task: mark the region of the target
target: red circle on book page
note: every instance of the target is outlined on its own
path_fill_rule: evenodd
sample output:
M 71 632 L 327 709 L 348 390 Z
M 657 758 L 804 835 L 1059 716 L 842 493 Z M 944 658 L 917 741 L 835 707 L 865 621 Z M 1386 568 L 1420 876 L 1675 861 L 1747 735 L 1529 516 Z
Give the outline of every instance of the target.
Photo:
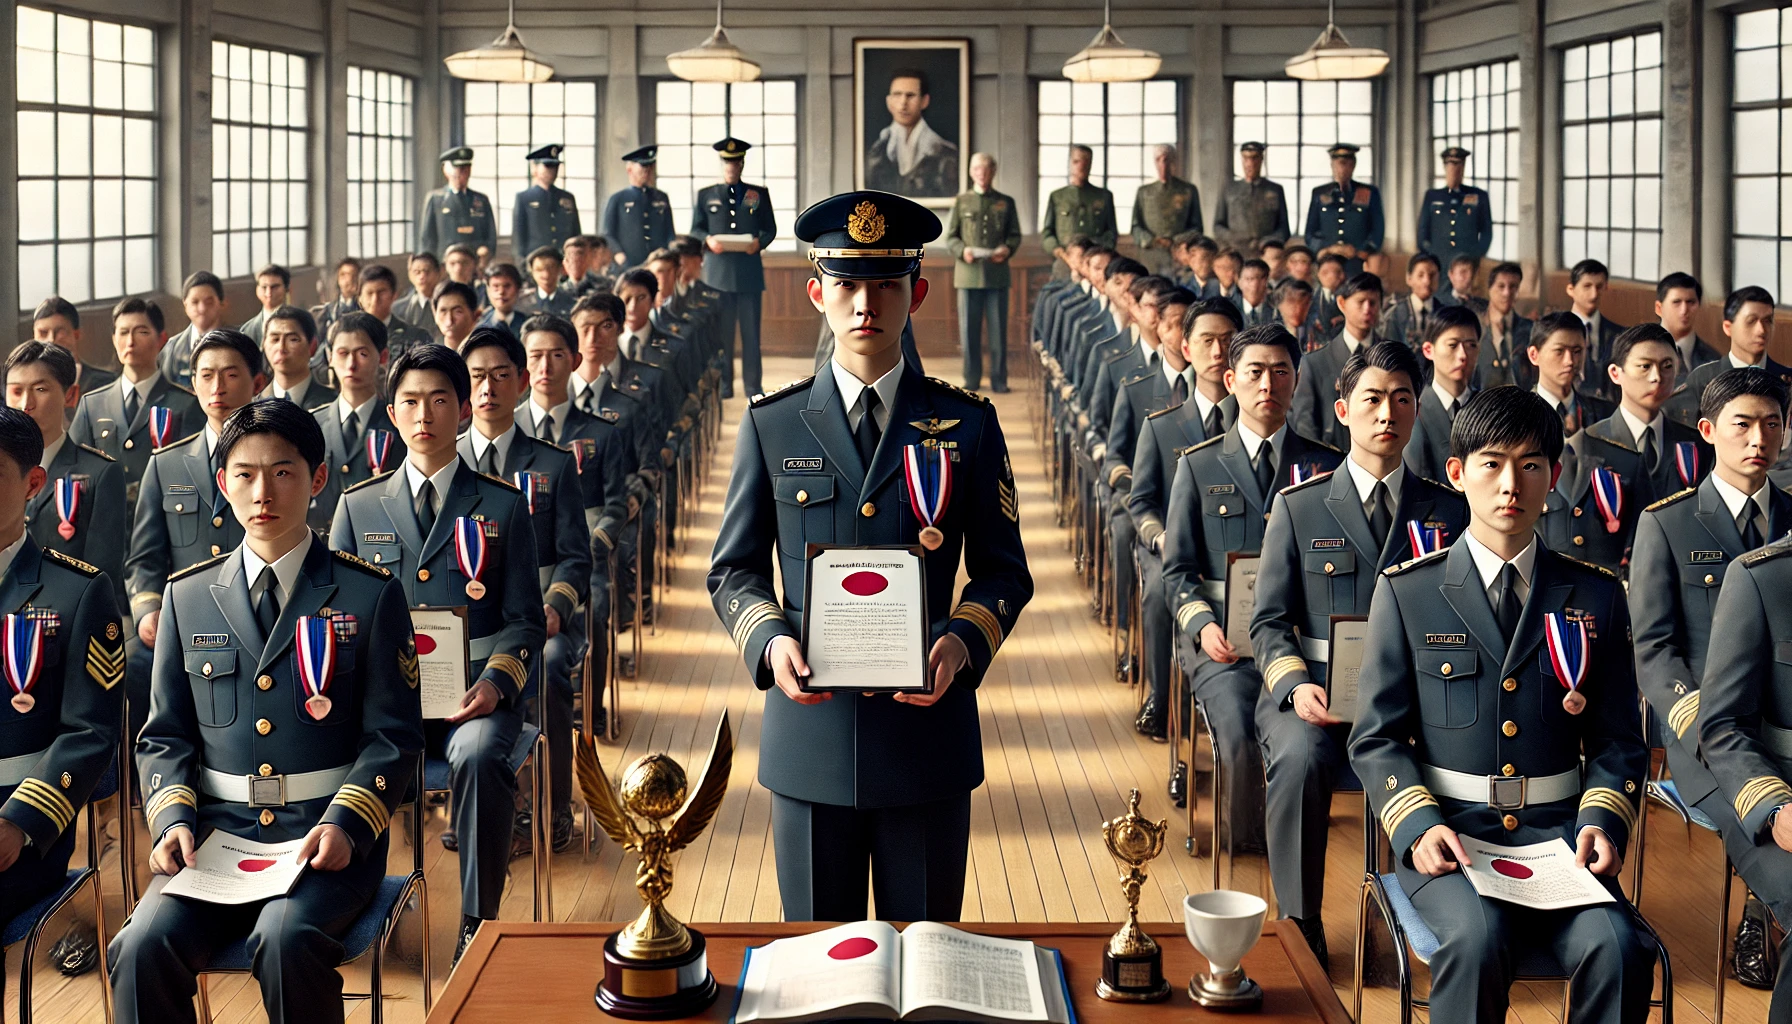
M 872 596 L 885 590 L 889 584 L 888 579 L 880 573 L 869 571 L 859 571 L 846 576 L 842 582 L 843 588 L 850 593 L 859 596 Z
M 431 655 L 436 650 L 437 644 L 433 637 L 427 634 L 419 633 L 415 635 L 416 655 Z
M 1509 877 L 1522 880 L 1531 878 L 1534 874 L 1533 870 L 1522 864 L 1503 858 L 1496 858 L 1491 862 L 1491 866 L 1496 872 Z
M 829 957 L 838 960 L 849 960 L 865 956 L 875 951 L 879 947 L 873 939 L 862 937 L 855 937 L 843 940 L 832 947 L 828 952 Z
M 247 872 L 259 872 L 275 865 L 277 861 L 270 859 L 245 859 L 238 862 L 238 869 Z

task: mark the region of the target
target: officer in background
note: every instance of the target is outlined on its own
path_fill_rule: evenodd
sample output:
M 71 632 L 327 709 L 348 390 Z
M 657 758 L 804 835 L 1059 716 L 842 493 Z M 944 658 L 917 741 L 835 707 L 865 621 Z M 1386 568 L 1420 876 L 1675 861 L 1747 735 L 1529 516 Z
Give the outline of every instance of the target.
M 460 243 L 472 247 L 478 260 L 484 262 L 495 251 L 498 239 L 493 206 L 488 196 L 468 188 L 474 153 L 471 147 L 457 146 L 443 152 L 440 158 L 446 186 L 428 193 L 422 206 L 418 221 L 416 249 L 444 256 L 449 245 Z
M 1332 615 L 1367 616 L 1380 571 L 1449 544 L 1463 532 L 1469 514 L 1460 493 L 1404 469 L 1403 452 L 1414 425 L 1423 373 L 1418 357 L 1404 344 L 1380 342 L 1353 352 L 1343 369 L 1335 415 L 1348 426 L 1352 449 L 1340 470 L 1283 489 L 1275 499 L 1264 536 L 1251 628 L 1253 650 L 1265 683 L 1257 702 L 1256 721 L 1267 761 L 1267 837 L 1271 875 L 1281 913 L 1295 920 L 1322 967 L 1329 962 L 1321 912 L 1332 792 L 1345 764 L 1350 708 L 1332 706 L 1328 662 Z
M 1481 188 L 1463 184 L 1464 170 L 1471 152 L 1460 146 L 1450 146 L 1441 153 L 1444 187 L 1428 189 L 1422 201 L 1417 232 L 1420 251 L 1436 256 L 1441 266 L 1451 267 L 1457 257 L 1466 255 L 1477 261 L 1486 255 L 1493 241 L 1493 220 L 1489 193 Z
M 1514 387 L 1484 391 L 1459 414 L 1451 438 L 1450 482 L 1467 497 L 1470 526 L 1447 547 L 1383 572 L 1370 607 L 1356 721 L 1349 738 L 1349 758 L 1389 839 L 1399 883 L 1440 943 L 1432 958 L 1432 1006 L 1436 1019 L 1491 1024 L 1505 1020 L 1515 966 L 1525 948 L 1552 948 L 1572 979 L 1576 1021 L 1639 1022 L 1647 1018 L 1654 958 L 1617 883 L 1629 834 L 1636 825 L 1649 752 L 1639 733 L 1630 619 L 1623 590 L 1614 574 L 1557 554 L 1537 537 L 1534 525 L 1563 444 L 1561 431 L 1540 398 Z M 1525 910 L 1478 894 L 1461 871 L 1464 835 L 1505 846 L 1566 840 L 1615 902 L 1558 910 Z
M 1377 186 L 1353 180 L 1359 145 L 1339 143 L 1328 149 L 1334 181 L 1314 187 L 1309 204 L 1305 235 L 1307 246 L 1317 253 L 1335 252 L 1346 258 L 1345 275 L 1349 277 L 1361 272 L 1364 256 L 1379 252 L 1382 245 L 1385 225 L 1382 201 Z
M 1087 145 L 1073 144 L 1069 147 L 1068 168 L 1068 184 L 1053 191 L 1046 202 L 1041 233 L 1041 246 L 1054 257 L 1053 280 L 1064 280 L 1070 278 L 1070 270 L 1065 261 L 1064 247 L 1073 238 L 1080 236 L 1109 249 L 1117 242 L 1117 228 L 1113 195 L 1109 190 L 1092 184 L 1088 181 L 1093 157 L 1092 150 Z
M 326 484 L 313 501 L 309 522 L 326 535 L 341 491 L 396 468 L 406 458 L 406 448 L 381 399 L 380 384 L 387 362 L 385 327 L 368 313 L 355 312 L 340 318 L 332 330 L 328 350 L 328 364 L 342 390 L 330 403 L 311 410 L 325 438 L 326 460 L 330 470 Z
M 581 232 L 577 201 L 573 194 L 556 186 L 561 164 L 562 144 L 548 144 L 526 154 L 531 166 L 532 186 L 517 193 L 513 203 L 512 252 L 518 256 L 533 253 L 543 247 L 550 247 L 558 252 L 568 240 Z
M 455 447 L 458 424 L 470 416 L 470 380 L 464 360 L 445 345 L 424 345 L 395 357 L 388 376 L 389 412 L 408 449 L 402 467 L 343 492 L 332 520 L 330 546 L 391 570 L 402 583 L 408 606 L 466 607 L 470 643 L 469 686 L 456 712 L 425 724 L 425 740 L 450 763 L 452 820 L 442 842 L 460 852 L 461 912 L 456 961 L 483 920 L 496 918 L 512 849 L 516 780 L 508 762 L 525 717 L 523 690 L 545 641 L 543 598 L 537 574 L 537 552 L 525 496 L 509 482 L 478 474 L 460 459 Z M 459 552 L 476 530 L 484 539 L 484 562 L 463 567 Z
M 1248 141 L 1239 146 L 1242 177 L 1229 182 L 1220 197 L 1213 219 L 1213 234 L 1222 241 L 1242 251 L 1259 251 L 1268 242 L 1286 242 L 1290 235 L 1289 214 L 1283 186 L 1262 176 L 1265 148 L 1262 142 Z
M 775 240 L 777 230 L 772 203 L 766 187 L 742 181 L 745 155 L 751 144 L 731 137 L 713 144 L 722 163 L 722 181 L 696 193 L 690 234 L 706 246 L 703 281 L 722 293 L 716 325 L 719 345 L 725 355 L 722 391 L 724 399 L 734 395 L 733 351 L 738 326 L 742 360 L 741 377 L 747 395 L 759 394 L 763 391 L 760 348 L 761 307 L 765 287 L 761 252 Z M 717 235 L 751 235 L 742 251 L 728 251 Z
M 156 877 L 110 948 L 111 984 L 121 1022 L 192 1020 L 196 972 L 219 949 L 245 939 L 270 1020 L 342 1021 L 341 937 L 377 892 L 387 869 L 389 818 L 406 796 L 422 741 L 416 649 L 405 595 L 388 571 L 329 548 L 306 527 L 306 509 L 327 474 L 321 433 L 307 412 L 284 400 L 261 400 L 232 417 L 216 446 L 226 493 L 245 540 L 238 548 L 179 573 L 166 588 L 167 636 L 157 649 L 151 716 L 136 745 Z M 196 849 L 212 829 L 263 843 L 303 841 L 295 856 L 308 865 L 288 895 L 240 907 L 173 898 L 163 892 L 170 877 L 193 865 Z
M 155 448 L 185 436 L 201 425 L 202 415 L 191 391 L 174 383 L 158 369 L 157 358 L 167 340 L 162 311 L 152 300 L 128 296 L 113 308 L 113 347 L 122 365 L 121 375 L 111 383 L 81 395 L 68 433 L 74 442 L 98 449 L 119 462 L 124 473 L 126 503 L 134 504 L 143 472 Z
M 1199 191 L 1195 185 L 1176 176 L 1178 157 L 1174 145 L 1160 144 L 1152 148 L 1156 179 L 1140 186 L 1136 194 L 1132 213 L 1131 236 L 1139 250 L 1138 258 L 1152 274 L 1167 275 L 1173 267 L 1171 252 L 1174 237 L 1185 231 L 1202 232 L 1204 228 Z
M 919 271 L 923 247 L 940 232 L 938 215 L 905 198 L 864 190 L 839 195 L 812 206 L 797 220 L 797 236 L 810 244 L 819 275 L 809 283 L 810 301 L 830 318 L 838 343 L 830 365 L 817 375 L 755 400 L 744 416 L 709 581 L 713 604 L 766 700 L 758 780 L 773 792 L 772 816 L 780 891 L 786 920 L 854 920 L 866 917 L 868 873 L 878 919 L 959 920 L 970 830 L 970 794 L 984 779 L 976 690 L 1033 590 L 1018 526 L 1018 501 L 1001 428 L 989 401 L 919 374 L 900 355 L 900 327 L 927 296 Z M 926 544 L 930 693 L 804 692 L 799 681 L 810 673 L 801 651 L 805 543 L 811 541 L 847 544 Z M 903 459 L 910 449 L 921 457 L 944 455 L 953 479 L 945 507 L 927 535 L 904 496 Z M 961 590 L 954 585 L 962 556 L 969 580 Z M 773 582 L 775 560 L 785 581 L 781 597 Z M 784 514 L 788 502 L 804 506 L 800 518 Z
M 602 227 L 603 234 L 617 247 L 614 257 L 615 268 L 596 267 L 598 273 L 614 277 L 614 271 L 640 266 L 650 252 L 670 244 L 675 232 L 668 195 L 656 187 L 657 147 L 648 144 L 623 155 L 629 185 L 613 194 L 607 200 Z
M 954 280 L 963 355 L 963 379 L 966 390 L 980 389 L 983 373 L 982 350 L 987 339 L 991 389 L 997 393 L 1007 393 L 1006 345 L 1011 277 L 1008 261 L 1021 244 L 1022 236 L 1016 201 L 991 187 L 998 164 L 988 153 L 980 152 L 971 155 L 969 166 L 972 187 L 958 196 L 946 227 L 946 243 L 955 261 Z

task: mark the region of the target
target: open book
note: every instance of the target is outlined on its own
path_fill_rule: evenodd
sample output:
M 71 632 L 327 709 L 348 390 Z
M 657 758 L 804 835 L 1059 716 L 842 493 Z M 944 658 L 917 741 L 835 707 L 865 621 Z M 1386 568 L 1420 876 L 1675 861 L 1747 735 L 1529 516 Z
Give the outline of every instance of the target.
M 776 941 L 747 951 L 733 1024 L 802 1022 L 851 1018 L 892 1020 L 1029 1021 L 1076 1024 L 1059 953 L 1027 941 L 978 935 L 933 922 L 916 922 L 901 933 L 885 922 L 867 921 Z

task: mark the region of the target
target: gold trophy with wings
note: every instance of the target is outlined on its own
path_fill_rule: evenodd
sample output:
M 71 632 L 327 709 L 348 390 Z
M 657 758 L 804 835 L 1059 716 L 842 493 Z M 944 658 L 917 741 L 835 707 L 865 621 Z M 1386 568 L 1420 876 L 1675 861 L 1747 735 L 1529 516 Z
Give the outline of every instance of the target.
M 646 905 L 635 920 L 609 937 L 604 948 L 605 970 L 595 995 L 597 1005 L 612 1016 L 632 1020 L 660 1020 L 697 1015 L 715 1000 L 719 987 L 707 967 L 705 937 L 672 916 L 663 906 L 674 884 L 670 856 L 692 843 L 718 812 L 728 784 L 734 745 L 726 712 L 718 726 L 709 759 L 694 793 L 688 796 L 685 770 L 664 753 L 640 756 L 623 770 L 619 788 L 612 787 L 599 761 L 594 740 L 581 734 L 576 745 L 577 777 L 589 811 L 614 842 L 641 855 L 634 882 Z

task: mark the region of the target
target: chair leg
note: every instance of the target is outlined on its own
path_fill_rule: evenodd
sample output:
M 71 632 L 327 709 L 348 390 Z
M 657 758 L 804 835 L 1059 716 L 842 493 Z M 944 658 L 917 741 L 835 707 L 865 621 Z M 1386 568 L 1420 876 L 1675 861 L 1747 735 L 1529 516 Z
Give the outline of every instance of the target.
M 106 1024 L 112 1024 L 114 1017 L 114 1004 L 109 980 L 110 976 L 107 954 L 107 928 L 102 889 L 97 863 L 91 878 L 96 935 L 98 979 L 101 985 L 103 1014 Z M 119 794 L 120 800 L 128 802 L 126 789 L 121 788 Z M 94 818 L 90 814 L 90 826 Z
M 1217 891 L 1222 888 L 1222 821 L 1226 807 L 1222 800 L 1226 774 L 1223 755 L 1204 709 L 1197 704 L 1195 713 L 1202 730 L 1208 737 L 1213 764 L 1212 781 L 1212 806 L 1210 812 L 1212 816 L 1212 888 Z M 1193 771 L 1191 762 L 1191 776 Z
M 201 973 L 196 979 L 196 997 L 198 1005 L 198 1017 L 200 1024 L 211 1024 L 212 1018 L 208 997 L 207 984 L 208 975 Z
M 1723 883 L 1718 922 L 1717 961 L 1714 979 L 1713 1014 L 1713 1024 L 1722 1024 L 1725 1004 L 1725 988 L 1729 973 L 1730 939 L 1731 934 L 1729 924 L 1734 872 L 1726 854 L 1723 869 Z
M 1631 876 L 1631 900 L 1632 906 L 1640 909 L 1643 887 L 1645 852 L 1645 841 L 1649 806 L 1646 798 L 1641 800 L 1632 851 Z M 1645 778 L 1645 795 L 1647 783 Z
M 426 1017 L 433 1005 L 433 982 L 432 969 L 429 903 L 426 878 L 420 875 L 416 893 L 421 914 L 422 934 L 422 952 L 421 961 L 422 973 L 423 1005 Z

